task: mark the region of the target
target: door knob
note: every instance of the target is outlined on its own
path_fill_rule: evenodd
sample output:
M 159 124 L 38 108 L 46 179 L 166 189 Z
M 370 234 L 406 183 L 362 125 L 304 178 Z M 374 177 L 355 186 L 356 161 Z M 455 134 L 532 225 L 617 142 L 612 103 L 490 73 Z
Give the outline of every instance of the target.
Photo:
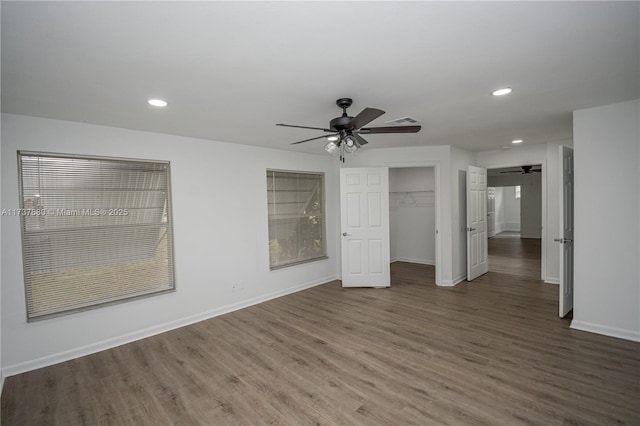
M 475 229 L 477 228 L 472 228 L 470 227 L 466 229 L 470 232 L 477 230 Z
M 351 234 L 346 233 L 348 232 L 343 232 L 343 234 L 342 235 L 346 237 L 346 236 L 350 236 Z

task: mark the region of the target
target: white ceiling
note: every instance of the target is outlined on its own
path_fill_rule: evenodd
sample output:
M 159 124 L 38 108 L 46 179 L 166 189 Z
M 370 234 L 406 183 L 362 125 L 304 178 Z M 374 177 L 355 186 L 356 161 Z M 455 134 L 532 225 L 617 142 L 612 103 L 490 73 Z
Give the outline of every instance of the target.
M 2 2 L 2 112 L 31 115 L 306 152 L 322 152 L 322 140 L 291 146 L 289 142 L 320 135 L 315 131 L 275 127 L 276 122 L 324 127 L 341 112 L 335 105 L 336 98 L 353 97 L 352 116 L 365 107 L 377 107 L 388 112 L 370 125 L 409 115 L 420 121 L 424 129 L 416 135 L 370 135 L 368 147 L 416 146 L 449 144 L 475 151 L 500 148 L 518 137 L 528 145 L 572 137 L 571 111 L 640 98 L 640 2 L 149 2 Z M 163 110 L 148 106 L 145 101 L 153 96 L 168 100 L 169 106 Z M 507 97 L 495 98 L 489 92 L 501 86 L 511 86 L 515 91 Z

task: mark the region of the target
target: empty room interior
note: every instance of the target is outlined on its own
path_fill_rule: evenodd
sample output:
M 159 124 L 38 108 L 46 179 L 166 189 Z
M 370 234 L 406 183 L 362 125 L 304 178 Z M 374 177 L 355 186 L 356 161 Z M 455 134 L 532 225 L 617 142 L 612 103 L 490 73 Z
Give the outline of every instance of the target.
M 1 425 L 291 425 L 640 424 L 640 16 L 640 2 L 390 2 L 4 2 L 0 3 L 2 114 L 0 122 L 0 421 Z

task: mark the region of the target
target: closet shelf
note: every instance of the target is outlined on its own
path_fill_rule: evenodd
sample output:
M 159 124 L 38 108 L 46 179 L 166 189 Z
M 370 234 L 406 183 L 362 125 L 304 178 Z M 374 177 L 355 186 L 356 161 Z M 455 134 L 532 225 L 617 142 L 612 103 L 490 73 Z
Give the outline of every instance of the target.
M 419 191 L 390 191 L 390 194 L 393 194 L 395 199 L 394 205 L 397 206 L 430 207 L 435 205 L 435 192 L 432 190 L 421 190 Z

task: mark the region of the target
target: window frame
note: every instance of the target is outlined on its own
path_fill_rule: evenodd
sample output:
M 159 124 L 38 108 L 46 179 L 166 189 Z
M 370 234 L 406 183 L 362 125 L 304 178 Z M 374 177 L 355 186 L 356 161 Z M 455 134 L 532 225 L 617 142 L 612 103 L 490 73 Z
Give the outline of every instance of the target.
M 136 294 L 129 296 L 116 296 L 110 300 L 98 301 L 90 304 L 38 315 L 30 315 L 29 308 L 29 299 L 27 283 L 27 245 L 25 241 L 27 236 L 25 222 L 26 216 L 20 215 L 21 248 L 23 272 L 23 285 L 25 297 L 25 313 L 27 323 L 35 322 L 57 317 L 64 316 L 132 301 L 176 292 L 177 287 L 176 278 L 176 273 L 173 224 L 173 217 L 170 161 L 134 158 L 58 153 L 39 151 L 17 150 L 18 199 L 20 210 L 24 209 L 25 203 L 24 195 L 23 174 L 21 157 L 35 157 L 39 156 L 51 158 L 58 158 L 71 160 L 75 159 L 91 161 L 108 161 L 126 163 L 151 163 L 166 166 L 166 199 L 165 210 L 167 218 L 166 224 L 167 252 L 167 257 L 170 261 L 169 272 L 170 288 L 156 290 L 141 294 Z
M 269 178 L 269 173 L 285 173 L 299 175 L 307 175 L 318 176 L 320 180 L 319 196 L 321 200 L 322 229 L 321 238 L 322 254 L 315 257 L 292 261 L 272 266 L 270 250 L 268 253 L 269 270 L 272 271 L 322 260 L 328 260 L 326 234 L 326 205 L 325 172 L 302 171 L 296 170 L 273 169 L 267 168 L 265 173 L 267 192 L 267 222 L 268 244 L 271 240 L 269 233 L 272 217 L 268 202 L 269 196 L 269 188 L 268 184 Z

